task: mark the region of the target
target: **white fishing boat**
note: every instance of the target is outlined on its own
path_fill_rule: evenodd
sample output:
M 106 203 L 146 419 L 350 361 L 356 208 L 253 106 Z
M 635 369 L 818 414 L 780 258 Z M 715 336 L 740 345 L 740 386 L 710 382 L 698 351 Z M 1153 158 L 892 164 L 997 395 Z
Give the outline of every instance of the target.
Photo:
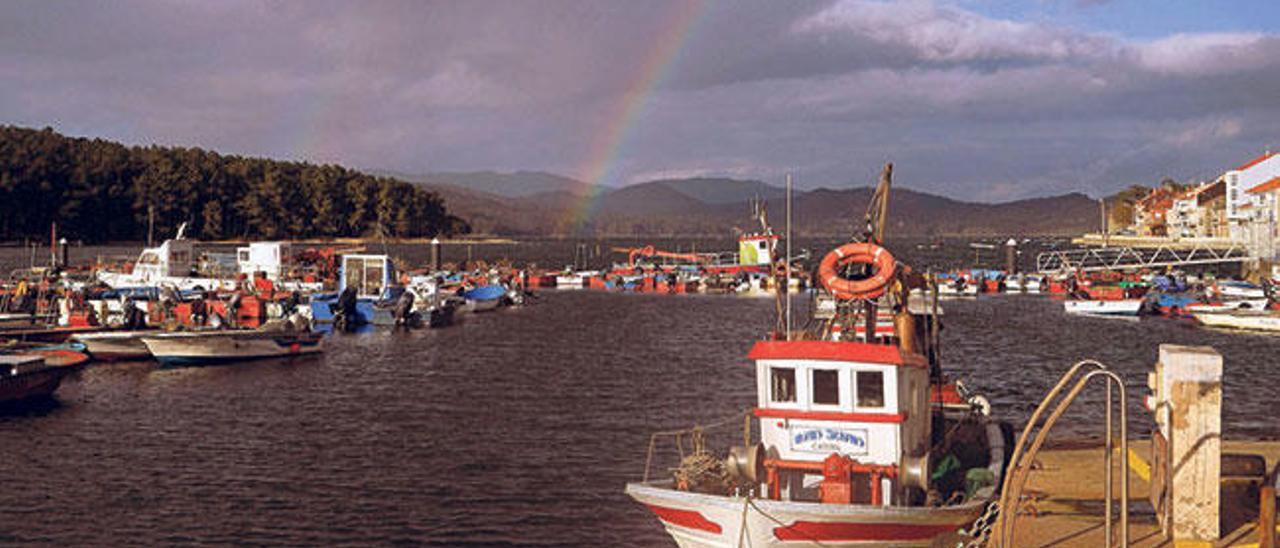
M 1001 482 L 1010 434 L 978 399 L 966 399 L 955 385 L 945 380 L 938 361 L 938 319 L 928 310 L 914 311 L 908 294 L 927 282 L 898 264 L 889 252 L 875 243 L 850 243 L 828 254 L 819 267 L 817 279 L 836 302 L 829 318 L 811 317 L 803 330 L 786 329 L 754 344 L 748 356 L 755 363 L 756 403 L 745 428 L 741 417 L 721 422 L 743 440 L 723 453 L 706 447 L 713 427 L 655 434 L 646 461 L 645 478 L 626 486 L 626 493 L 650 510 L 681 547 L 896 546 L 956 545 L 977 538 L 965 531 L 988 511 Z M 669 477 L 650 476 L 658 440 L 671 438 L 679 448 L 679 461 Z M 868 337 L 855 328 L 894 310 L 893 329 Z M 845 279 L 846 266 L 870 263 L 875 273 L 864 279 Z M 887 181 L 872 201 L 882 219 Z
M 1192 312 L 1218 312 L 1240 310 L 1267 310 L 1269 303 L 1268 299 L 1247 299 L 1243 300 L 1226 300 L 1214 303 L 1191 303 L 1186 306 L 1187 311 Z
M 198 272 L 198 257 L 195 251 L 195 242 L 184 238 L 185 223 L 180 226 L 174 239 L 166 240 L 158 247 L 144 249 L 131 269 L 127 271 L 102 270 L 96 273 L 99 282 L 116 289 L 127 288 L 168 287 L 181 291 L 202 290 L 235 290 L 240 284 L 233 272 L 223 276 L 204 275 Z M 237 267 L 242 272 L 263 272 L 282 290 L 317 291 L 323 289 L 320 283 L 286 279 L 284 275 L 289 259 L 289 244 L 282 242 L 258 242 L 237 251 Z
M 1213 327 L 1259 331 L 1280 332 L 1280 314 L 1274 311 L 1266 310 L 1232 310 L 1204 311 L 1197 309 L 1189 309 L 1197 320 L 1205 326 Z
M 1022 293 L 1037 294 L 1041 293 L 1041 287 L 1046 284 L 1044 277 L 1038 274 L 1015 274 L 1005 278 L 1005 291 L 1011 293 Z
M 141 338 L 153 357 L 164 365 L 197 365 L 236 362 L 258 359 L 288 357 L 315 354 L 323 351 L 322 334 L 299 331 L 273 331 L 256 330 L 250 331 L 194 332 L 165 333 Z
M 1214 286 L 1224 300 L 1257 300 L 1266 298 L 1265 290 L 1260 286 L 1247 282 L 1231 280 L 1223 280 L 1215 282 Z
M 940 280 L 938 287 L 939 296 L 951 298 L 976 297 L 979 293 L 979 287 L 970 281 L 966 280 L 962 280 L 958 282 L 955 280 Z
M 1068 300 L 1062 303 L 1067 314 L 1105 316 L 1138 316 L 1142 308 L 1144 299 L 1120 299 L 1118 300 Z

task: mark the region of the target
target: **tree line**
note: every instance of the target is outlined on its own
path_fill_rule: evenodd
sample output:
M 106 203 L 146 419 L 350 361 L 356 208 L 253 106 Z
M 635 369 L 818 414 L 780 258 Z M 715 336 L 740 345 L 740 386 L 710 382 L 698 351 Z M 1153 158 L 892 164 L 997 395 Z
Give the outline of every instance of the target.
M 185 221 L 190 235 L 207 240 L 238 238 L 271 239 L 371 236 L 412 237 L 459 234 L 471 231 L 466 221 L 450 214 L 437 194 L 393 178 L 371 176 L 344 167 L 225 155 L 196 148 L 164 147 L 130 147 L 100 139 L 70 138 L 47 128 L 42 130 L 0 125 L 0 241 L 45 236 L 55 221 L 62 235 L 91 242 L 144 240 L 151 220 L 157 239 L 169 236 Z

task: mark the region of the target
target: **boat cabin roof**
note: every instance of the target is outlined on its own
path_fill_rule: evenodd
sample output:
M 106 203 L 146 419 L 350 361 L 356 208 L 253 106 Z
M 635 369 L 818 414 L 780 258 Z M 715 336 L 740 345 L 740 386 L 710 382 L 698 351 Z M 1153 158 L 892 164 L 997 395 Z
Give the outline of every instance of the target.
M 803 341 L 783 341 L 764 340 L 756 342 L 747 357 L 752 360 L 810 360 L 831 361 L 927 368 L 927 361 L 923 356 L 903 352 L 895 345 L 839 341 L 807 340 Z

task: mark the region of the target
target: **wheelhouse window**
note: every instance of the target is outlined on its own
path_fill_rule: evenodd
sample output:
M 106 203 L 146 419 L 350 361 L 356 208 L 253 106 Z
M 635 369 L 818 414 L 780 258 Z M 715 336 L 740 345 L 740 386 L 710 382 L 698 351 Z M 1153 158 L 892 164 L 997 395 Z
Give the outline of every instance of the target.
M 771 402 L 796 402 L 796 378 L 795 369 L 791 368 L 770 368 L 771 384 Z
M 816 405 L 839 405 L 840 401 L 839 394 L 839 374 L 838 370 L 831 370 L 813 369 L 811 379 L 811 393 L 812 403 Z
M 361 289 L 363 278 L 364 261 L 359 258 L 349 258 L 344 266 L 345 270 L 346 286 L 355 288 L 357 291 Z
M 863 408 L 881 408 L 885 406 L 884 382 L 884 373 L 879 371 L 857 371 L 856 376 L 856 406 Z

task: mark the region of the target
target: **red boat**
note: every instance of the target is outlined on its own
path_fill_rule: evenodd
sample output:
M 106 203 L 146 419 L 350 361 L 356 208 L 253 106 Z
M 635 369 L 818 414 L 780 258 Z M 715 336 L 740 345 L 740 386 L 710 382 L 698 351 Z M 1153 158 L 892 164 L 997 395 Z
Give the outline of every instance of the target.
M 17 354 L 0 354 L 0 404 L 8 404 L 52 395 L 67 376 L 81 368 L 90 359 L 83 354 L 62 350 L 36 350 Z

